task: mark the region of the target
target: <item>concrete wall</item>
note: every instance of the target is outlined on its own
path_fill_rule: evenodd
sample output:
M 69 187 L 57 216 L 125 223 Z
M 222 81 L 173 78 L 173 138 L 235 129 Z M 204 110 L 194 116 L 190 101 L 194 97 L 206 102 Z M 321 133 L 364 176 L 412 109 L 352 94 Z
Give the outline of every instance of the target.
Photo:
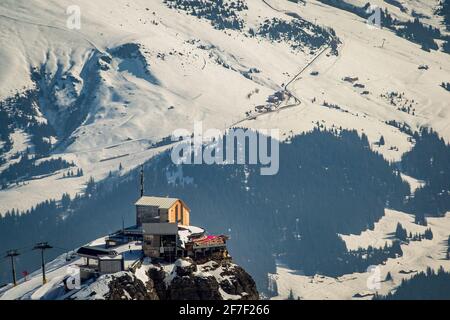
M 148 257 L 154 258 L 158 258 L 160 255 L 160 244 L 161 242 L 160 237 L 161 236 L 157 235 L 144 234 L 143 243 L 143 247 L 144 255 Z
M 109 260 L 99 260 L 99 272 L 103 274 L 110 274 L 119 272 L 124 270 L 124 264 L 122 259 L 116 259 L 118 260 L 110 259 L 112 260 L 107 259 Z

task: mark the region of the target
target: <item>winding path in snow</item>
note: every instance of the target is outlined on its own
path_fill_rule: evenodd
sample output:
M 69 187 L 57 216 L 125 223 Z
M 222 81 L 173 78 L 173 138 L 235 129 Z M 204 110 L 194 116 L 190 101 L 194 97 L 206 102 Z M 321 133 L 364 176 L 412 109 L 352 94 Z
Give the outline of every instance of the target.
M 253 115 L 251 115 L 235 122 L 228 127 L 231 128 L 239 124 L 248 120 L 253 120 L 261 116 L 277 112 L 301 105 L 301 100 L 296 96 L 295 96 L 293 92 L 288 89 L 289 86 L 297 81 L 300 77 L 314 62 L 326 52 L 326 50 L 330 48 L 330 45 L 327 45 L 310 61 L 297 73 L 293 76 L 291 80 L 286 84 L 284 88 L 286 92 L 295 99 L 295 103 L 275 108 L 275 109 L 263 112 Z
M 325 51 L 331 47 L 328 43 L 326 46 L 322 48 L 320 52 L 299 71 L 292 78 L 284 87 L 285 91 L 291 96 L 295 99 L 295 103 L 275 108 L 274 110 L 270 110 L 246 117 L 233 123 L 228 127 L 230 128 L 234 127 L 246 121 L 250 120 L 254 120 L 261 116 L 288 109 L 294 107 L 301 105 L 301 101 L 290 89 L 289 91 L 289 86 L 296 82 L 300 77 L 318 58 L 322 56 Z M 297 13 L 286 10 L 278 9 L 274 7 L 269 3 L 265 0 L 262 0 L 263 3 L 273 10 L 277 12 L 286 14 L 290 17 L 294 17 L 299 15 Z

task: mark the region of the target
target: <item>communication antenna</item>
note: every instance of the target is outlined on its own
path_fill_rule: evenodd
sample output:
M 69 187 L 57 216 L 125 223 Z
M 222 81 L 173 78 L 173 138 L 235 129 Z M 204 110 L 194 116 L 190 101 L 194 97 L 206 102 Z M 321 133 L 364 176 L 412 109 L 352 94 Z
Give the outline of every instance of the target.
M 142 198 L 144 195 L 144 167 L 142 164 L 140 175 L 140 194 Z

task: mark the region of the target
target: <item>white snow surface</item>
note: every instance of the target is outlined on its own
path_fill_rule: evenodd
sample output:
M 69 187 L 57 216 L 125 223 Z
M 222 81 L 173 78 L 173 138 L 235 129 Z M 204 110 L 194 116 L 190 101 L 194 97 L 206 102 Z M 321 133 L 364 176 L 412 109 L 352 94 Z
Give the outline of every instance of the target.
M 76 300 L 104 300 L 106 295 L 110 292 L 109 283 L 115 279 L 131 273 L 126 272 L 119 272 L 121 273 L 103 275 L 91 284 L 83 288 L 78 292 L 71 297 Z
M 205 230 L 199 227 L 193 226 L 182 226 L 180 230 L 179 228 L 178 235 L 179 239 L 181 242 L 181 247 L 184 248 L 186 243 L 189 241 L 189 237 L 195 235 L 200 235 L 204 233 L 206 231 Z
M 111 170 L 120 175 L 168 148 L 148 148 L 151 144 L 171 134 L 177 128 L 193 129 L 194 121 L 203 121 L 203 127 L 224 129 L 238 122 L 240 126 L 261 129 L 280 129 L 283 138 L 312 129 L 318 121 L 328 127 L 337 126 L 366 133 L 374 149 L 390 160 L 397 160 L 412 147 L 407 135 L 383 122 L 390 120 L 404 122 L 415 128 L 424 125 L 432 126 L 445 140 L 450 141 L 448 93 L 438 85 L 449 80 L 450 61 L 447 54 L 440 52 L 426 53 L 417 45 L 398 37 L 388 30 L 370 30 L 363 20 L 349 13 L 312 1 L 307 1 L 305 6 L 282 0 L 267 0 L 268 5 L 260 0 L 246 0 L 249 9 L 241 14 L 247 27 L 254 27 L 267 18 L 293 19 L 283 11 L 295 12 L 308 21 L 333 28 L 342 42 L 338 56 L 323 54 L 290 87 L 302 104 L 245 121 L 245 112 L 252 110 L 287 82 L 313 58 L 314 54 L 293 51 L 284 43 L 273 43 L 266 39 L 248 37 L 243 32 L 215 30 L 209 22 L 169 8 L 162 1 L 128 0 L 109 1 L 67 0 L 3 0 L 0 4 L 0 99 L 34 88 L 30 71 L 34 67 L 43 67 L 49 80 L 58 80 L 66 84 L 56 95 L 59 112 L 43 106 L 41 121 L 49 121 L 59 127 L 60 116 L 66 114 L 72 100 L 83 90 L 96 89 L 85 102 L 88 111 L 85 121 L 70 135 L 71 145 L 62 144 L 53 156 L 60 156 L 82 168 L 85 174 L 82 178 L 61 179 L 64 172 L 40 179 L 32 180 L 0 192 L 0 215 L 13 208 L 25 210 L 49 198 L 60 198 L 64 192 L 74 195 L 82 191 L 90 175 L 97 180 L 105 179 Z M 83 71 L 96 54 L 104 54 L 128 43 L 140 45 L 131 58 L 113 56 L 108 68 L 87 76 Z M 393 91 L 404 92 L 407 98 L 416 102 L 414 115 L 399 111 L 379 95 Z M 439 25 L 440 19 L 432 14 L 436 1 L 408 1 L 408 7 L 428 16 L 427 23 Z M 81 30 L 68 30 L 66 10 L 69 5 L 78 5 L 81 10 Z M 362 95 L 361 90 L 342 80 L 346 76 L 357 77 L 371 94 Z M 251 81 L 241 73 L 252 68 L 260 70 Z M 401 18 L 408 14 L 377 0 Z M 323 101 L 339 105 L 344 112 L 323 107 Z M 376 144 L 382 134 L 387 144 L 379 148 Z M 418 65 L 427 64 L 430 70 L 419 70 Z M 313 70 L 320 72 L 316 77 L 308 75 Z M 15 149 L 22 149 L 20 141 L 15 142 Z M 78 83 L 67 80 L 69 76 L 78 79 Z M 223 67 L 218 61 L 224 61 L 230 68 Z M 120 163 L 124 168 L 124 172 L 117 172 Z

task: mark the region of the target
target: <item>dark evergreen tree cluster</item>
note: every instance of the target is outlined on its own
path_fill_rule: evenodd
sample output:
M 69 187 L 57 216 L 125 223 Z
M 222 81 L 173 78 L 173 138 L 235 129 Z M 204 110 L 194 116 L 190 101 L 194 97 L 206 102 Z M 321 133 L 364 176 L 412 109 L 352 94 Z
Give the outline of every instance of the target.
M 21 94 L 17 94 L 13 97 L 8 98 L 0 102 L 0 120 L 2 125 L 0 131 L 0 138 L 4 141 L 10 140 L 10 134 L 14 132 L 14 130 L 21 129 L 28 133 L 30 136 L 30 141 L 34 146 L 36 157 L 41 158 L 47 156 L 52 146 L 51 145 L 48 138 L 52 136 L 56 136 L 56 133 L 50 124 L 37 121 L 35 118 L 39 116 L 38 112 L 35 107 L 34 102 L 39 100 L 39 90 L 30 90 Z
M 425 182 L 424 186 L 416 190 L 412 198 L 411 196 L 403 207 L 407 212 L 411 212 L 421 217 L 426 215 L 439 216 L 450 210 L 450 146 L 435 132 L 432 129 L 424 128 L 412 136 L 416 142 L 415 147 L 409 152 L 403 155 L 401 163 L 402 171 L 408 175 Z
M 424 234 L 423 237 L 424 239 L 428 240 L 432 240 L 433 238 L 433 234 L 431 229 L 429 228 L 427 229 L 426 229 Z M 420 234 L 419 237 L 420 239 Z
M 344 273 L 357 272 L 365 272 L 367 268 L 373 265 L 380 265 L 386 262 L 390 258 L 394 259 L 402 256 L 403 252 L 399 241 L 393 241 L 392 245 L 390 246 L 386 243 L 384 247 L 379 248 L 375 248 L 370 246 L 366 249 L 362 249 L 354 250 L 350 251 L 344 255 L 340 261 L 344 265 L 343 269 Z
M 432 26 L 426 25 L 420 21 L 420 18 L 416 15 L 413 20 L 407 21 L 401 21 L 394 18 L 392 16 L 387 9 L 381 11 L 381 20 L 382 24 L 381 27 L 389 29 L 396 33 L 398 35 L 410 41 L 421 45 L 423 50 L 428 51 L 432 49 L 438 51 L 439 47 L 436 40 L 442 40 L 446 41 L 443 50 L 448 53 L 450 53 L 449 42 L 449 37 L 442 34 L 439 29 Z M 318 0 L 321 2 L 352 13 L 357 15 L 362 18 L 367 19 L 374 13 L 367 9 L 371 7 L 370 1 L 361 7 L 345 1 L 339 0 Z M 390 2 L 395 2 L 402 6 L 401 3 L 396 0 L 390 0 Z
M 423 239 L 428 240 L 432 240 L 433 238 L 433 234 L 431 229 L 429 228 L 425 230 L 426 231 L 422 234 L 418 233 L 413 234 L 410 232 L 407 240 L 410 241 L 422 241 Z
M 61 199 L 61 207 L 63 210 L 67 210 L 70 207 L 71 203 L 71 198 L 69 194 L 68 193 L 64 193 Z
M 300 300 L 300 299 L 299 297 L 295 298 L 294 294 L 292 289 L 290 289 L 287 299 L 288 300 Z
M 78 169 L 74 172 L 73 170 L 69 170 L 66 175 L 66 173 L 63 174 L 64 179 L 65 178 L 80 177 L 84 176 L 84 173 L 82 168 L 76 168 Z
M 441 15 L 443 17 L 443 21 L 446 27 L 447 31 L 450 31 L 450 1 L 448 0 L 441 0 L 437 10 L 436 9 L 437 14 Z
M 366 256 L 361 252 L 349 252 L 338 233 L 358 233 L 370 227 L 383 216 L 386 205 L 399 206 L 410 192 L 408 186 L 401 178 L 396 168 L 384 160 L 382 156 L 372 151 L 366 136 L 359 136 L 356 131 L 317 130 L 292 138 L 289 142 L 280 144 L 280 172 L 273 176 L 260 176 L 261 165 L 185 165 L 178 167 L 173 164 L 169 152 L 152 159 L 145 167 L 145 190 L 148 195 L 180 197 L 190 205 L 192 224 L 203 226 L 212 234 L 229 234 L 233 240 L 229 242 L 229 248 L 234 259 L 252 274 L 262 291 L 268 287 L 267 273 L 275 273 L 275 257 L 281 257 L 294 268 L 302 269 L 307 274 L 339 275 L 357 270 L 365 270 L 369 264 L 399 253 L 398 247 L 370 250 Z M 121 228 L 123 217 L 127 225 L 135 224 L 135 210 L 133 205 L 139 196 L 139 171 L 132 171 L 116 181 L 114 176 L 102 183 L 96 183 L 92 178 L 88 183 L 84 194 L 71 199 L 66 195 L 60 201 L 35 208 L 24 215 L 10 214 L 0 220 L 0 251 L 44 240 L 63 248 L 73 248 Z M 29 270 L 40 267 L 38 256 L 23 255 L 18 265 Z M 181 169 L 183 174 L 175 181 L 169 181 L 167 176 Z M 49 259 L 61 253 L 56 250 L 49 255 Z M 181 183 L 188 178 L 191 183 Z
M 442 46 L 442 50 L 447 53 L 450 53 L 450 36 L 445 36 L 444 38 L 445 40 Z
M 407 280 L 403 280 L 400 286 L 396 289 L 394 293 L 390 293 L 386 296 L 375 295 L 374 300 L 450 300 L 450 273 L 445 272 L 442 267 L 436 272 L 428 267 L 427 272 L 422 272 Z
M 422 212 L 417 212 L 415 215 L 415 223 L 419 225 L 425 226 L 429 225 L 428 224 L 425 214 Z
M 447 260 L 450 260 L 450 235 L 447 242 L 447 252 L 446 256 Z
M 422 241 L 423 239 L 428 240 L 432 240 L 433 238 L 433 233 L 431 229 L 431 228 L 426 229 L 424 233 L 422 234 L 418 233 L 412 234 L 413 233 L 407 231 L 400 223 L 398 223 L 396 229 L 395 233 L 395 237 L 401 241 L 405 242 L 416 241 Z
M 339 0 L 319 0 L 319 2 L 347 11 L 357 15 L 365 19 L 367 19 L 371 14 L 366 11 L 370 7 L 370 3 L 366 3 L 362 8 L 358 6 L 345 1 Z
M 12 123 L 10 118 L 6 110 L 4 110 L 3 106 L 0 102 L 0 139 L 3 143 L 3 144 L 0 148 L 0 161 L 3 159 L 1 155 L 11 150 L 12 146 L 12 141 L 10 136 Z
M 412 136 L 416 133 L 415 132 L 408 124 L 399 122 L 395 120 L 388 120 L 390 121 L 385 121 L 385 123 L 398 129 L 402 132 L 410 136 Z
M 330 109 L 337 110 L 338 110 L 345 113 L 349 113 L 348 111 L 342 108 L 338 105 L 337 104 L 329 103 L 326 101 L 324 101 L 322 105 L 323 106 Z
M 403 12 L 407 12 L 407 10 L 400 1 L 396 0 L 385 0 L 385 2 L 390 4 L 398 8 Z
M 337 46 L 340 42 L 333 29 L 328 29 L 314 24 L 305 20 L 300 17 L 288 21 L 277 18 L 267 19 L 261 24 L 257 32 L 257 35 L 268 38 L 272 41 L 288 43 L 294 50 L 300 50 L 304 48 L 314 49 L 315 50 L 325 45 L 329 45 L 337 49 Z
M 58 158 L 40 161 L 38 161 L 30 155 L 26 153 L 20 156 L 20 160 L 16 163 L 12 164 L 0 173 L 0 180 L 4 185 L 8 185 L 9 183 L 22 181 L 27 180 L 34 177 L 41 176 L 53 173 L 53 172 L 73 166 L 73 163 L 70 163 L 60 157 Z
M 86 185 L 85 195 L 89 197 L 93 196 L 95 194 L 96 188 L 97 187 L 95 181 L 93 177 L 90 177 L 90 178 L 87 184 Z
M 0 102 L 0 140 L 4 142 L 3 146 L 0 149 L 0 163 L 6 163 L 4 156 L 5 153 L 11 150 L 13 142 L 11 136 L 14 131 L 21 130 L 30 137 L 30 144 L 33 145 L 33 153 L 28 149 L 24 152 L 14 156 L 15 159 L 20 159 L 19 163 L 14 163 L 0 174 L 0 180 L 2 188 L 6 188 L 10 183 L 17 183 L 22 179 L 27 179 L 39 175 L 49 174 L 57 170 L 68 167 L 68 163 L 60 159 L 55 159 L 43 161 L 38 161 L 49 156 L 53 147 L 50 139 L 57 136 L 56 132 L 48 122 L 44 122 L 37 120 L 41 115 L 36 107 L 36 103 L 39 99 L 41 93 L 39 85 L 37 90 L 29 90 L 25 92 L 6 99 Z
M 58 100 L 51 96 L 56 91 L 55 87 L 67 85 L 58 81 L 44 81 L 48 75 L 45 70 L 35 67 L 31 67 L 31 77 L 36 89 L 25 91 L 0 101 L 0 139 L 2 143 L 0 150 L 0 165 L 12 159 L 5 159 L 5 153 L 12 149 L 12 132 L 23 131 L 29 138 L 31 149 L 19 154 L 15 159 L 21 158 L 20 163 L 12 165 L 0 177 L 2 188 L 7 188 L 9 183 L 19 181 L 13 179 L 31 178 L 37 175 L 51 174 L 55 170 L 68 167 L 66 163 L 58 160 L 42 161 L 50 156 L 55 146 L 53 141 L 64 140 L 82 123 L 87 115 L 88 108 L 83 108 L 79 102 L 75 102 L 55 119 L 59 127 L 58 133 L 53 126 L 51 121 L 42 121 L 41 102 L 45 100 L 46 108 L 58 110 L 58 106 L 54 105 Z M 80 81 L 69 75 L 66 75 L 68 80 L 74 83 Z
M 398 223 L 396 228 L 395 235 L 396 238 L 404 242 L 406 242 L 408 239 L 408 233 L 406 229 L 399 223 Z
M 164 0 L 164 3 L 170 8 L 182 10 L 191 15 L 209 20 L 214 28 L 221 30 L 223 29 L 242 30 L 244 26 L 244 20 L 239 15 L 240 12 L 248 9 L 248 8 L 244 0 L 168 0 Z
M 393 279 L 391 272 L 388 272 L 386 276 L 385 281 L 392 281 Z
M 448 81 L 447 83 L 443 82 L 442 82 L 441 87 L 448 91 L 450 91 L 450 84 Z
M 439 48 L 438 44 L 436 43 L 435 39 L 441 39 L 442 37 L 440 30 L 431 26 L 427 26 L 421 23 L 419 18 L 415 18 L 414 20 L 401 23 L 401 28 L 397 28 L 396 31 L 397 34 L 411 41 L 422 45 L 422 49 L 427 51 L 431 50 L 438 50 Z

